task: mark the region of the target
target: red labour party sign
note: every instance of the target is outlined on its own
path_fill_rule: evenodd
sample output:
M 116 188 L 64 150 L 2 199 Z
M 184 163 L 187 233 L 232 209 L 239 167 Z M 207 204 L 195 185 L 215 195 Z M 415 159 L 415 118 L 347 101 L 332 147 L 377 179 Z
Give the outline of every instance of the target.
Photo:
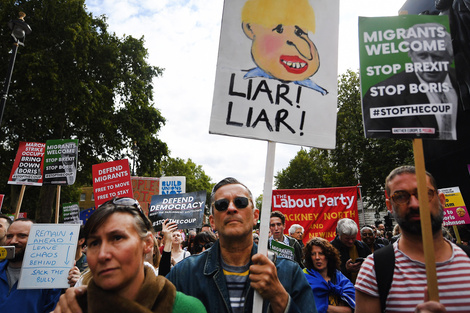
M 93 173 L 93 181 L 95 204 L 96 207 L 115 197 L 133 197 L 133 194 L 128 159 L 120 160 L 109 162 L 93 165 L 92 171 Z
M 336 188 L 303 189 L 283 190 L 273 190 L 272 211 L 280 211 L 285 215 L 286 219 L 285 232 L 287 233 L 291 225 L 298 224 L 304 227 L 304 233 L 303 242 L 306 243 L 313 237 L 321 237 L 330 241 L 334 239 L 336 235 L 336 225 L 338 220 L 342 218 L 348 218 L 353 219 L 359 226 L 357 207 L 357 187 L 340 187 Z

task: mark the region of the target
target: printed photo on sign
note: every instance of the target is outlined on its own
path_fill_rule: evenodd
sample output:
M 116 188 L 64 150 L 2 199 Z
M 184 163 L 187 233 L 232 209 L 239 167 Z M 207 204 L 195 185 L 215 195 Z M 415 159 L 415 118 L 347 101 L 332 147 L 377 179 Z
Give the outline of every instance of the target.
M 231 0 L 224 3 L 217 69 L 210 127 L 210 133 L 258 139 L 323 148 L 334 148 L 335 144 L 337 89 L 337 62 L 339 15 L 339 0 L 298 0 L 294 5 L 289 0 Z
M 41 186 L 43 181 L 43 169 L 45 150 L 45 143 L 29 142 L 20 142 L 19 146 L 11 172 L 9 179 L 8 184 Z
M 365 136 L 372 138 L 430 138 L 446 140 L 456 140 L 456 129 L 458 96 L 454 87 L 456 80 L 453 62 L 453 51 L 447 16 L 409 15 L 392 17 L 359 18 L 362 107 Z
M 444 194 L 446 198 L 444 212 L 444 217 L 443 226 L 452 226 L 457 225 L 470 224 L 470 217 L 468 211 L 466 207 L 459 187 L 453 187 L 440 189 L 438 190 Z
M 206 200 L 206 191 L 200 191 L 198 192 L 194 192 L 182 194 L 177 194 L 157 195 L 152 197 L 149 212 L 149 217 L 155 230 L 159 232 L 162 228 L 162 224 L 166 218 L 178 224 L 178 229 L 198 228 L 202 226 L 203 216 Z
M 80 215 L 80 208 L 78 203 L 64 203 L 63 206 L 63 218 L 64 224 L 81 224 Z
M 44 177 L 43 184 L 60 185 L 73 185 L 76 178 L 78 159 L 78 139 L 70 139 L 68 140 L 48 140 L 46 143 L 44 167 Z

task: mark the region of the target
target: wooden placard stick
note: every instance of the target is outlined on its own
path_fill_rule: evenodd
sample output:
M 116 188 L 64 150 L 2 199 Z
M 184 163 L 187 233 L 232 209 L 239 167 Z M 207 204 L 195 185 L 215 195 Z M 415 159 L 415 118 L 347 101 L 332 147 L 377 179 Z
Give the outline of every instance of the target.
M 456 239 L 456 243 L 458 244 L 462 244 L 462 243 L 459 233 L 458 229 L 456 225 L 453 225 L 453 228 Z
M 59 222 L 59 215 L 60 201 L 61 185 L 57 185 L 56 205 L 55 212 L 55 224 L 58 224 Z
M 439 296 L 437 282 L 437 278 L 433 237 L 431 223 L 431 216 L 429 207 L 428 194 L 426 182 L 426 174 L 423 149 L 422 143 L 422 139 L 413 139 L 413 147 L 415 162 L 416 176 L 418 187 L 419 208 L 422 233 L 422 237 L 426 271 L 429 300 L 439 302 Z
M 15 220 L 18 219 L 19 213 L 20 213 L 20 209 L 22 204 L 22 202 L 24 195 L 26 185 L 22 185 L 19 197 L 17 204 L 14 218 Z
M 275 153 L 276 143 L 268 140 L 268 147 L 266 164 L 265 171 L 265 179 L 263 193 L 263 198 L 261 214 L 260 219 L 260 232 L 258 248 L 258 253 L 262 254 L 267 255 L 268 249 L 269 226 L 270 220 L 272 198 L 273 178 L 274 173 Z M 253 313 L 262 313 L 263 299 L 259 293 L 255 291 L 253 302 Z

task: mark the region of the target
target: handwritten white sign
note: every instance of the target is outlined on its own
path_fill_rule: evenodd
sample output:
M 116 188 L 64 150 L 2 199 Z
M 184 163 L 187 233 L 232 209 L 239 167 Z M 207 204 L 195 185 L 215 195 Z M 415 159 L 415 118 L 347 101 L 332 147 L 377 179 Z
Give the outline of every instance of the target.
M 20 278 L 18 284 L 18 289 L 44 289 L 65 288 L 69 287 L 67 278 L 69 270 L 73 267 L 80 226 L 79 224 L 33 224 L 31 228 L 23 261 Z

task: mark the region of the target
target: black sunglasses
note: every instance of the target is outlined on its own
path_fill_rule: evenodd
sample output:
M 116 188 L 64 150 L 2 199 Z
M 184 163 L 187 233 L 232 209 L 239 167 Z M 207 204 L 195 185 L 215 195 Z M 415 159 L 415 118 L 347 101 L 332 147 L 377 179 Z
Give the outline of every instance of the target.
M 412 195 L 414 195 L 418 200 L 418 195 L 417 190 L 415 193 L 411 194 L 407 191 L 401 190 L 394 192 L 391 198 L 396 204 L 408 204 L 410 200 Z M 428 201 L 431 202 L 433 199 L 436 192 L 437 191 L 429 188 L 428 189 L 427 193 L 428 197 Z
M 225 211 L 227 210 L 229 206 L 231 201 L 227 199 L 220 199 L 214 202 L 214 206 L 217 211 Z M 249 199 L 246 197 L 237 197 L 232 201 L 238 210 L 239 209 L 243 209 L 247 207 L 249 203 Z
M 204 248 L 206 250 L 207 250 L 213 246 L 214 242 L 206 242 L 208 243 L 200 244 L 196 245 L 195 247 L 195 251 L 198 252 L 202 252 Z
M 152 228 L 152 226 L 148 218 L 144 213 L 139 203 L 136 199 L 126 197 L 124 198 L 118 198 L 116 197 L 106 202 L 99 206 L 112 205 L 113 205 L 117 208 L 122 208 L 134 211 L 136 211 L 144 222 L 146 229 L 150 231 Z

